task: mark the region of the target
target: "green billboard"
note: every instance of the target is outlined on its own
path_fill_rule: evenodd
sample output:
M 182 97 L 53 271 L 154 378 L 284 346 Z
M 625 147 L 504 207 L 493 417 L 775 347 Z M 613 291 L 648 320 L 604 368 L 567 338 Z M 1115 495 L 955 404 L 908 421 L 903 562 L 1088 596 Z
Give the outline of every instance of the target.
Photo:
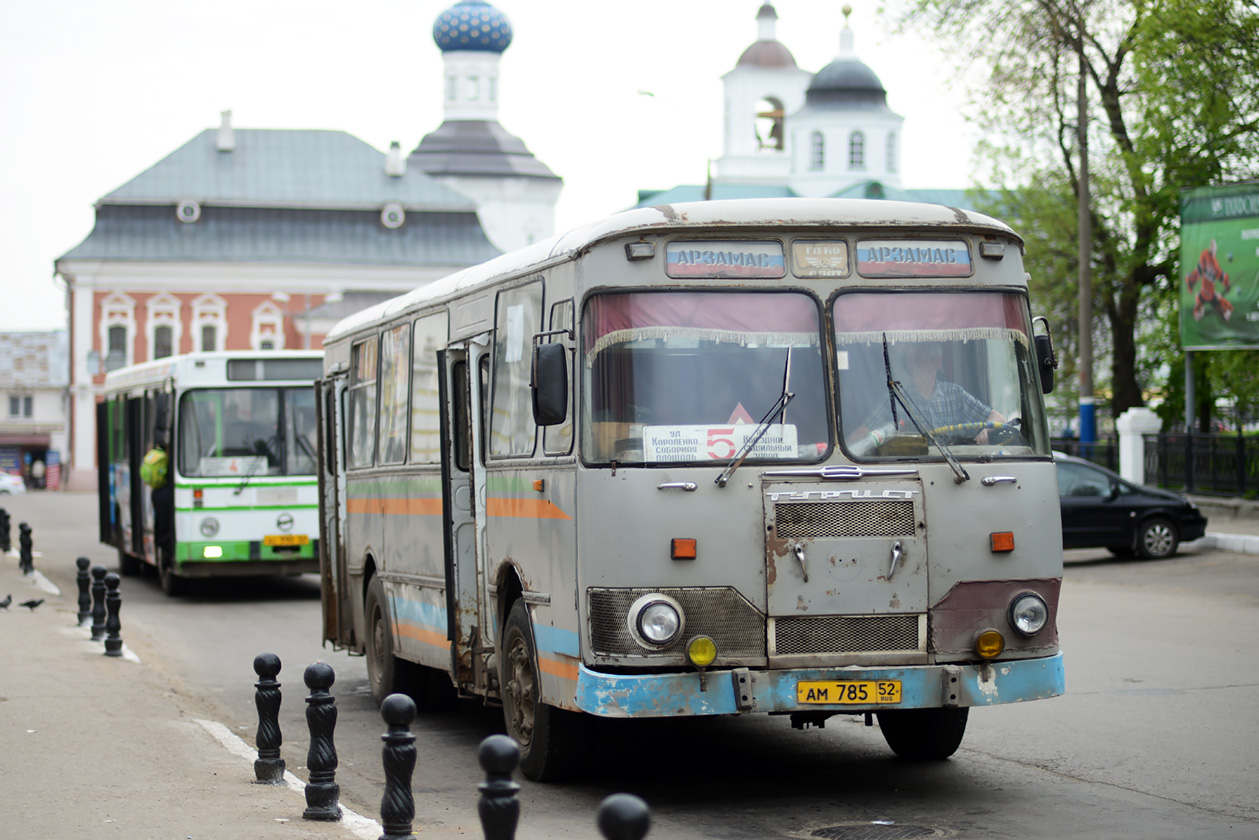
M 1259 182 L 1218 187 L 1198 188 L 1183 191 L 1181 197 L 1181 238 L 1179 279 L 1181 344 L 1185 350 L 1259 348 Z

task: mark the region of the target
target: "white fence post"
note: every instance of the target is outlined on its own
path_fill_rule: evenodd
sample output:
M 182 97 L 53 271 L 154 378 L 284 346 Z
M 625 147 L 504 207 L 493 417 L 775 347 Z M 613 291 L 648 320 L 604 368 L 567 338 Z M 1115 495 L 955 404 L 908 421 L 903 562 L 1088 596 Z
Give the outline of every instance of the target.
M 1146 484 L 1144 449 L 1144 434 L 1155 433 L 1161 430 L 1162 422 L 1152 410 L 1142 407 L 1136 407 L 1128 410 L 1117 419 L 1116 426 L 1119 436 L 1119 472 L 1125 480 L 1138 485 Z

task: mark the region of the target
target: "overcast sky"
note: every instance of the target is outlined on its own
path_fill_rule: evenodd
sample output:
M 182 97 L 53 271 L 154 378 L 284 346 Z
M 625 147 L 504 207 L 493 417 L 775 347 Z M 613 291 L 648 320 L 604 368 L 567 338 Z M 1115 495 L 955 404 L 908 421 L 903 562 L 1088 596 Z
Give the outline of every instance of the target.
M 236 128 L 310 128 L 343 130 L 384 151 L 394 139 L 408 152 L 441 123 L 442 60 L 431 36 L 433 22 L 452 0 L 217 0 L 211 4 L 161 0 L 0 0 L 0 330 L 51 329 L 65 326 L 64 291 L 52 278 L 54 260 L 83 240 L 93 228 L 93 204 L 208 128 L 218 126 L 220 111 L 231 109 Z M 501 64 L 499 121 L 566 182 L 557 209 L 557 232 L 635 204 L 638 190 L 704 182 L 706 162 L 722 155 L 722 76 L 757 37 L 756 14 L 763 0 L 494 0 L 511 21 L 515 36 Z M 963 92 L 949 89 L 940 55 L 931 42 L 892 33 L 876 12 L 880 0 L 850 0 L 858 55 L 881 77 L 891 109 L 904 116 L 902 176 L 905 188 L 966 187 L 974 181 L 970 153 L 974 139 L 958 111 Z M 842 1 L 773 0 L 779 15 L 777 35 L 804 69 L 816 72 L 838 53 Z

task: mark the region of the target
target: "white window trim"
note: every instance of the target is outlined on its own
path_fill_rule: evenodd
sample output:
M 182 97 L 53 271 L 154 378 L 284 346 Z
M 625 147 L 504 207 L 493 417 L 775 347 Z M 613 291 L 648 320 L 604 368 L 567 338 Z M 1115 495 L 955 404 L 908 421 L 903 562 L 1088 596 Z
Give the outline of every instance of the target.
M 262 349 L 263 342 L 269 340 L 273 342 L 272 350 L 285 350 L 284 312 L 277 304 L 268 301 L 261 304 L 252 311 L 251 316 L 250 348 L 256 351 Z
M 226 317 L 227 303 L 225 299 L 217 295 L 207 293 L 196 298 L 192 303 L 192 328 L 195 349 L 207 352 L 223 350 L 227 345 L 228 322 Z M 215 330 L 216 346 L 212 347 L 201 346 L 203 326 L 213 326 Z
M 108 356 L 109 348 L 108 334 L 111 326 L 123 326 L 126 331 L 126 338 L 124 342 L 125 357 L 123 366 L 129 366 L 135 363 L 134 350 L 136 331 L 135 310 L 136 304 L 134 299 L 120 291 L 114 291 L 103 298 L 100 304 L 100 316 L 98 340 L 101 357 L 102 373 Z
M 148 342 L 148 356 L 150 360 L 155 359 L 156 344 L 155 339 L 157 328 L 161 326 L 170 326 L 172 333 L 172 355 L 179 355 L 182 344 L 182 301 L 168 293 L 161 293 L 149 299 L 146 303 L 146 335 Z

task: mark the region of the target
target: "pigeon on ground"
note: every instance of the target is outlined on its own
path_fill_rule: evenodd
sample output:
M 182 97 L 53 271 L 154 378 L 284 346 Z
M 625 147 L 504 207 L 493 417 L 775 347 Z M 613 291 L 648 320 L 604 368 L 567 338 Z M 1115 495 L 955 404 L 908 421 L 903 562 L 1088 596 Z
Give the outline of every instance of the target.
M 3 600 L 0 600 L 0 608 L 7 609 L 12 601 L 12 595 L 8 594 Z
M 42 599 L 34 599 L 26 601 L 20 603 L 20 606 L 28 607 L 33 612 L 35 608 L 42 604 L 45 600 L 41 598 Z

